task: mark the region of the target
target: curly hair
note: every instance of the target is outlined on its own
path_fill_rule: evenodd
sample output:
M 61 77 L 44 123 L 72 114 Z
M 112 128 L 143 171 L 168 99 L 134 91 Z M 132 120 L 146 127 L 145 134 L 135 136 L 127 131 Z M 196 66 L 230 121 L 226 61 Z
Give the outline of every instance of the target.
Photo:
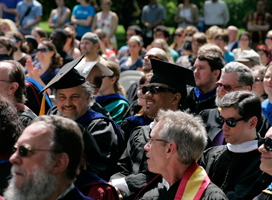
M 54 54 L 51 59 L 51 63 L 49 69 L 50 72 L 56 68 L 58 68 L 62 66 L 63 64 L 63 59 L 60 55 L 59 53 L 58 55 L 56 48 L 54 44 L 48 41 L 43 41 L 39 44 L 42 44 L 46 46 L 46 47 L 52 51 L 54 51 Z
M 7 99 L 4 96 L 0 95 L 0 155 L 3 156 L 9 156 L 12 154 L 14 145 L 21 134 L 24 128 L 18 117 L 17 112 L 15 108 L 11 102 Z

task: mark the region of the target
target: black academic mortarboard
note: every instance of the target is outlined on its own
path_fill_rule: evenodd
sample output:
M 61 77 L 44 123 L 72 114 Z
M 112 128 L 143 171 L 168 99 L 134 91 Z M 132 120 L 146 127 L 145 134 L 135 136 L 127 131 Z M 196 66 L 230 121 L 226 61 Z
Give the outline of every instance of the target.
M 52 86 L 56 89 L 63 89 L 75 87 L 84 83 L 87 80 L 83 77 L 82 77 L 76 69 L 74 69 L 75 65 L 79 62 L 75 62 L 71 61 L 73 62 L 68 63 L 62 67 L 58 73 L 56 75 L 44 88 L 41 92 L 43 92 L 43 91 L 51 86 Z
M 153 74 L 154 74 L 151 78 L 150 83 L 160 83 L 165 84 L 175 89 L 179 92 L 181 93 L 183 99 L 187 96 L 187 92 L 186 85 L 196 86 L 194 77 L 193 72 L 192 70 L 183 67 L 178 65 L 163 61 L 155 59 L 151 59 L 151 65 L 153 70 Z

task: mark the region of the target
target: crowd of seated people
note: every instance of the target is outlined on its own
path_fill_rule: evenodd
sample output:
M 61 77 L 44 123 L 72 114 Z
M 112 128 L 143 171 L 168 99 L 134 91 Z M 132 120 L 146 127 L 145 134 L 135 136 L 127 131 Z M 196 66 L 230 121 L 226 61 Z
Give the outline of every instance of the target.
M 57 7 L 51 12 L 48 26 L 54 30 L 50 33 L 37 26 L 42 13 L 42 5 L 35 0 L 26 0 L 19 4 L 17 8 L 10 9 L 1 4 L 4 12 L 17 13 L 16 19 L 0 19 L 0 112 L 1 116 L 0 143 L 0 166 L 3 172 L 0 176 L 0 199 L 12 200 L 17 199 L 96 199 L 100 200 L 113 199 L 222 199 L 238 200 L 247 199 L 272 199 L 272 137 L 270 128 L 272 123 L 272 30 L 268 30 L 264 23 L 260 29 L 254 27 L 251 14 L 247 22 L 249 29 L 238 34 L 238 28 L 232 25 L 227 27 L 228 17 L 221 23 L 206 24 L 205 31 L 198 27 L 198 7 L 188 0 L 178 5 L 174 20 L 178 27 L 171 33 L 169 28 L 163 25 L 165 17 L 162 5 L 153 0 L 143 8 L 142 27 L 134 24 L 127 27 L 126 34 L 127 45 L 121 47 L 117 42 L 116 29 L 120 24 L 118 14 L 110 10 L 114 1 L 77 0 L 79 4 L 69 9 L 65 0 L 56 0 Z M 221 0 L 205 1 L 206 16 L 210 6 L 226 7 Z M 264 13 L 260 7 L 263 1 L 258 0 L 256 13 L 265 15 L 271 22 L 271 16 Z M 35 13 L 21 7 L 26 3 L 37 7 Z M 138 77 L 137 82 L 127 74 L 130 72 Z M 125 83 L 121 79 L 127 76 L 132 79 Z M 32 23 L 28 24 L 27 17 L 34 17 Z M 205 22 L 210 22 L 212 18 L 206 18 Z M 7 136 L 7 130 L 14 134 Z M 256 32 L 263 33 L 256 37 Z M 150 13 L 157 13 L 159 17 Z

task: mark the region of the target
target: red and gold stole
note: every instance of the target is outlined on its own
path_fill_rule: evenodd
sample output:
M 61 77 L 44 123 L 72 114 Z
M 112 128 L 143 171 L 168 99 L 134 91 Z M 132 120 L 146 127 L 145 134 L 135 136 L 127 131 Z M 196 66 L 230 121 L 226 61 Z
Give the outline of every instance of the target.
M 174 200 L 183 200 L 188 199 L 195 200 L 199 200 L 207 187 L 210 183 L 211 182 L 205 170 L 196 163 L 193 163 L 188 169 L 183 176 L 179 186 L 175 197 Z

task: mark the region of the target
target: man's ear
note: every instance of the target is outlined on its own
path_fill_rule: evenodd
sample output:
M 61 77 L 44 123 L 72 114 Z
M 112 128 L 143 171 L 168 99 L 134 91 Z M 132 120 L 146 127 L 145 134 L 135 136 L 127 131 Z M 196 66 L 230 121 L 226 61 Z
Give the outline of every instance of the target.
M 14 94 L 17 90 L 19 88 L 19 84 L 16 82 L 12 82 L 9 86 L 8 93 L 10 94 Z
M 217 79 L 218 79 L 220 74 L 220 70 L 218 69 L 214 70 L 213 69 L 213 74 L 217 81 Z
M 253 116 L 250 120 L 249 118 L 250 124 L 250 129 L 256 128 L 257 124 L 258 124 L 258 120 L 256 116 Z
M 167 147 L 167 149 L 166 158 L 170 158 L 176 151 L 177 153 L 177 146 L 175 142 L 171 142 L 167 144 L 168 149 Z
M 179 104 L 181 98 L 181 94 L 180 93 L 177 93 L 173 94 L 173 99 L 172 104 Z
M 53 168 L 53 174 L 57 174 L 62 172 L 66 170 L 68 166 L 69 162 L 69 157 L 67 153 L 58 153 L 60 154 L 56 154 L 55 157 L 55 162 Z

